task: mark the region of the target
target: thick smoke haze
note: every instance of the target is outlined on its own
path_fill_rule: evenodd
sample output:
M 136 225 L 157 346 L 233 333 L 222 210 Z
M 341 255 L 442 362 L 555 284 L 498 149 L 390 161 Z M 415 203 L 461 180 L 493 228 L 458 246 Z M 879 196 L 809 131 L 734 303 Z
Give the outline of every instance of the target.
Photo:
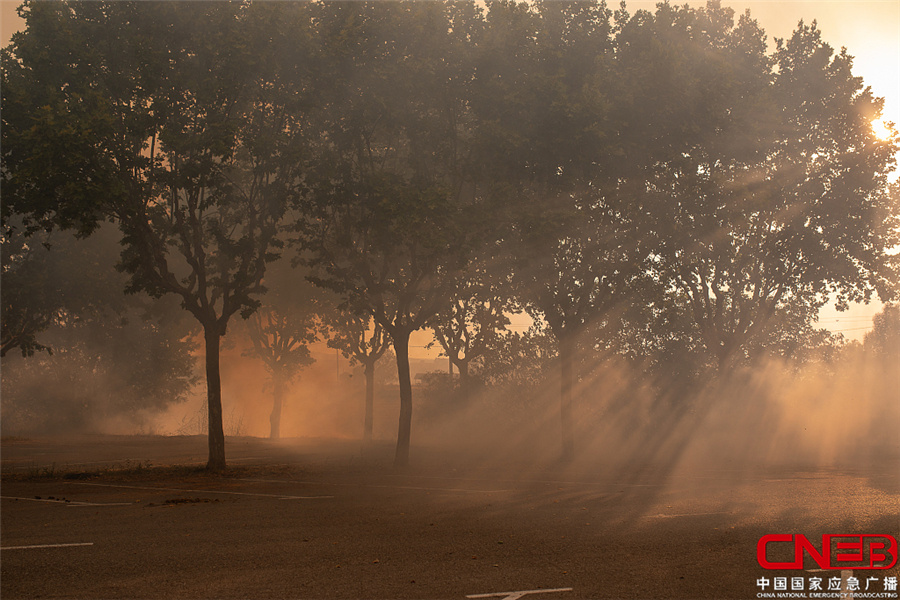
M 11 21 L 9 1 L 2 0 L 0 185 L 0 432 L 3 455 L 3 597 L 645 598 L 896 597 L 900 432 L 900 136 L 896 61 L 878 56 L 900 46 L 897 2 L 528 0 L 466 1 L 25 1 Z
M 644 462 L 665 469 L 736 469 L 795 463 L 827 466 L 896 453 L 897 402 L 888 364 L 864 344 L 844 345 L 812 327 L 826 297 L 845 303 L 896 296 L 896 267 L 885 251 L 897 242 L 896 189 L 890 186 L 897 140 L 872 133 L 884 103 L 852 75 L 853 59 L 830 46 L 816 25 L 797 26 L 789 43 L 767 47 L 764 26 L 714 2 L 702 8 L 668 6 L 633 15 L 590 5 L 342 4 L 254 5 L 242 12 L 227 4 L 156 5 L 159 29 L 135 29 L 172 56 L 164 90 L 140 85 L 126 93 L 147 95 L 141 102 L 96 100 L 112 116 L 82 126 L 122 123 L 135 147 L 99 149 L 89 134 L 76 147 L 109 164 L 111 205 L 97 208 L 89 191 L 95 176 L 71 164 L 53 175 L 72 184 L 64 188 L 33 172 L 35 164 L 57 164 L 58 145 L 72 143 L 51 122 L 29 129 L 35 103 L 50 102 L 26 85 L 45 55 L 37 31 L 64 23 L 80 35 L 98 35 L 118 8 L 96 12 L 75 3 L 66 18 L 42 3 L 28 9 L 30 29 L 12 45 L 8 90 L 21 85 L 4 137 L 21 150 L 4 156 L 12 214 L 50 228 L 101 229 L 90 253 L 72 240 L 44 252 L 37 240 L 5 239 L 4 285 L 31 292 L 17 308 L 57 295 L 66 301 L 43 310 L 48 321 L 18 347 L 29 357 L 3 360 L 3 434 L 38 435 L 70 431 L 215 436 L 219 414 L 226 435 L 266 437 L 281 382 L 273 366 L 248 355 L 251 335 L 241 319 L 258 309 L 298 318 L 290 326 L 315 363 L 297 358 L 285 379 L 280 438 L 360 440 L 365 416 L 363 371 L 326 345 L 328 322 L 350 310 L 370 317 L 391 334 L 402 368 L 385 358 L 377 370 L 374 440 L 389 443 L 407 433 L 411 408 L 413 447 L 443 450 L 473 463 L 510 460 L 554 466 L 562 451 L 584 468 L 623 468 Z M 302 34 L 260 39 L 272 58 L 251 99 L 242 84 L 227 88 L 246 115 L 225 111 L 216 93 L 196 101 L 193 130 L 162 111 L 118 115 L 173 98 L 195 98 L 236 79 L 223 60 L 198 83 L 194 57 L 218 52 L 219 43 L 198 39 L 186 46 L 166 23 L 198 19 L 222 36 L 249 36 L 288 16 L 306 24 Z M 446 363 L 413 362 L 411 399 L 405 368 L 411 335 L 452 322 L 448 305 L 498 303 L 536 318 L 544 345 L 505 332 L 473 344 L 486 351 L 463 377 L 446 375 Z M 116 68 L 144 73 L 145 63 L 120 64 L 77 73 L 88 91 Z M 46 84 L 64 115 L 74 88 L 65 80 Z M 216 156 L 192 166 L 204 176 L 178 178 L 203 144 Z M 130 50 L 133 16 L 122 16 L 115 42 Z M 210 467 L 225 467 L 224 443 L 218 443 Z M 345 45 L 349 26 L 362 23 L 357 43 Z M 149 196 L 118 194 L 124 180 Z M 511 39 L 533 48 L 528 54 L 509 51 Z M 462 310 L 473 332 L 489 328 Z M 97 292 L 83 300 L 73 290 Z
M 604 477 L 637 464 L 652 465 L 674 475 L 715 471 L 718 477 L 740 477 L 742 473 L 766 467 L 797 466 L 820 468 L 844 467 L 900 458 L 900 441 L 895 424 L 900 422 L 900 404 L 896 403 L 897 373 L 891 362 L 874 358 L 857 345 L 846 349 L 837 360 L 813 362 L 800 366 L 773 359 L 700 389 L 677 403 L 660 400 L 659 388 L 664 382 L 649 383 L 646 377 L 623 362 L 598 364 L 581 361 L 587 373 L 576 390 L 578 460 L 572 466 L 559 464 L 558 382 L 551 363 L 544 372 L 545 379 L 526 394 L 510 393 L 510 388 L 478 386 L 467 401 L 460 398 L 444 370 L 420 377 L 414 389 L 413 446 L 425 462 L 438 455 L 462 468 L 506 466 L 525 470 L 559 469 Z M 361 440 L 364 415 L 364 379 L 361 371 L 319 344 L 316 363 L 302 372 L 286 393 L 281 436 L 288 445 L 292 439 L 359 441 L 361 454 L 368 452 Z M 239 339 L 222 356 L 225 435 L 267 437 L 273 396 L 262 363 L 242 357 Z M 137 423 L 120 416 L 85 425 L 85 430 L 121 434 L 197 435 L 203 432 L 203 392 L 196 388 L 194 396 L 158 415 L 146 415 Z M 392 362 L 382 360 L 375 399 L 374 442 L 393 444 L 399 410 Z M 14 434 L 12 423 L 4 417 L 4 434 Z

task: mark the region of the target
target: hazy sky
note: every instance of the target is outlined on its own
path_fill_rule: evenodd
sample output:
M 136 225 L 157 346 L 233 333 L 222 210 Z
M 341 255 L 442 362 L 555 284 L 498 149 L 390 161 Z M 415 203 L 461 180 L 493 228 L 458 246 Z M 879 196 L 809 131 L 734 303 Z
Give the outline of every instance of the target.
M 900 124 L 900 0 L 839 0 L 825 1 L 803 0 L 723 0 L 724 5 L 732 7 L 738 15 L 749 9 L 769 35 L 769 50 L 774 48 L 773 38 L 789 36 L 800 20 L 810 23 L 816 20 L 825 40 L 837 50 L 844 46 L 854 58 L 854 73 L 862 77 L 876 95 L 885 99 L 885 120 Z M 859 338 L 871 324 L 871 316 L 880 310 L 880 306 L 862 306 L 840 315 L 831 311 L 823 314 L 821 324 L 831 329 L 841 331 L 849 338 Z M 0 0 L 0 32 L 4 46 L 8 43 L 10 36 L 23 25 L 16 13 L 19 0 Z M 640 9 L 654 9 L 656 1 L 632 0 L 626 4 L 630 12 Z M 617 0 L 607 0 L 611 7 L 618 7 Z M 694 7 L 701 2 L 686 2 Z

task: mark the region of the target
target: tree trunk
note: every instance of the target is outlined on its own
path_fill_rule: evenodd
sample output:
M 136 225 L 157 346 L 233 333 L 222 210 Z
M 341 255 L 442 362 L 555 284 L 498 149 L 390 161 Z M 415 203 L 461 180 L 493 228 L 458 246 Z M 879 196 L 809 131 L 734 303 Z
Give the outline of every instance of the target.
M 467 406 L 469 398 L 470 382 L 468 365 L 470 360 L 466 359 L 464 360 L 459 360 L 456 364 L 459 375 L 459 380 L 460 402 Z
M 226 466 L 224 438 L 219 355 L 221 335 L 212 327 L 204 327 L 205 337 L 205 352 L 206 372 L 208 395 L 208 435 L 209 455 L 207 469 L 213 471 L 224 470 Z
M 394 464 L 395 468 L 408 466 L 409 462 L 412 404 L 412 394 L 410 374 L 408 345 L 410 332 L 406 330 L 395 329 L 391 334 L 397 361 L 400 395 L 400 413 L 398 435 Z
M 740 344 L 731 339 L 722 342 L 716 349 L 716 353 L 718 370 L 718 376 L 726 375 L 733 371 L 740 363 Z
M 574 380 L 574 364 L 575 342 L 574 336 L 564 334 L 559 336 L 559 354 L 561 370 L 561 387 L 560 406 L 562 450 L 562 460 L 567 461 L 574 460 L 574 437 L 572 412 Z
M 373 436 L 373 414 L 374 410 L 375 360 L 366 361 L 364 371 L 366 383 L 364 429 L 364 440 L 367 442 L 371 441 Z
M 273 373 L 273 409 L 270 415 L 270 439 L 280 439 L 280 426 L 283 404 L 284 384 L 283 379 L 279 374 Z

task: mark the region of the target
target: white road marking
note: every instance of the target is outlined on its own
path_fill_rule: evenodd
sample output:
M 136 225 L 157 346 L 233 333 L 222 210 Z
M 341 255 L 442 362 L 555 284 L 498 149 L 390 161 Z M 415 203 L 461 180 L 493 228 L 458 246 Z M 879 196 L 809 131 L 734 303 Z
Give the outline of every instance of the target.
M 404 474 L 400 475 L 387 474 L 387 477 L 418 479 L 427 479 L 457 481 L 468 481 L 484 483 L 541 484 L 559 486 L 580 486 L 603 487 L 664 487 L 665 484 L 649 484 L 627 483 L 608 481 L 555 480 L 549 479 L 490 479 L 470 477 L 433 476 Z
M 123 506 L 132 505 L 132 502 L 112 503 L 96 503 L 77 501 L 70 501 L 55 499 L 34 498 L 22 497 L 16 497 L 0 496 L 0 498 L 10 500 L 18 500 L 39 502 L 60 503 L 69 506 Z
M 713 512 L 695 513 L 671 514 L 664 514 L 648 515 L 644 518 L 676 518 L 681 517 L 702 516 L 722 514 L 731 514 L 731 511 L 717 511 Z
M 534 484 L 541 484 L 571 486 L 627 487 L 664 487 L 665 484 L 647 484 L 627 483 L 608 481 L 553 480 L 549 479 L 491 479 L 467 477 L 436 476 L 416 475 L 405 474 L 400 475 L 388 474 L 387 477 L 424 479 L 447 480 L 467 481 L 495 483 Z
M 71 467 L 98 465 L 112 469 L 120 469 L 125 470 L 129 468 L 129 462 L 136 468 L 139 464 L 147 463 L 152 464 L 151 459 L 119 459 L 115 460 L 72 463 L 58 463 L 37 465 L 32 462 L 23 465 L 13 464 L 25 462 L 21 460 L 10 459 L 2 462 L 2 470 L 31 470 L 52 469 L 58 472 L 64 472 L 69 471 Z M 177 461 L 171 464 L 176 464 L 180 466 L 199 465 L 205 465 L 207 461 L 185 462 Z M 163 463 L 158 466 L 167 466 L 169 463 Z M 154 468 L 152 466 L 144 468 Z
M 468 595 L 465 597 L 471 599 L 482 598 L 489 598 L 498 597 L 504 600 L 517 600 L 522 597 L 529 594 L 557 593 L 558 592 L 572 591 L 574 588 L 557 588 L 553 589 L 544 589 L 520 591 L 502 592 L 496 593 L 478 594 Z
M 214 490 L 203 490 L 146 486 L 140 486 L 112 484 L 88 483 L 84 482 L 64 482 L 71 485 L 84 485 L 104 487 L 164 491 L 186 492 L 204 494 L 220 494 L 250 496 L 265 497 L 270 497 L 285 500 L 324 499 L 333 498 L 333 496 L 296 496 L 280 494 L 272 494 L 241 492 L 237 492 Z
M 133 465 L 136 467 L 145 463 L 150 463 L 150 459 L 135 459 L 128 458 L 116 460 L 70 463 L 64 463 L 59 470 L 63 470 L 67 467 L 93 465 L 120 465 L 124 466 L 129 465 Z
M 485 490 L 454 488 L 424 487 L 375 484 L 352 483 L 338 482 L 324 482 L 289 480 L 274 480 L 264 479 L 246 478 L 240 480 L 245 481 L 263 483 L 290 483 L 308 485 L 316 485 L 375 488 L 427 491 L 460 492 L 465 493 L 504 493 L 516 491 L 507 489 L 495 490 Z
M 54 548 L 72 547 L 91 546 L 95 544 L 91 543 L 65 543 L 63 544 L 53 544 L 37 545 L 15 546 L 0 547 L 0 550 L 10 550 L 31 549 Z

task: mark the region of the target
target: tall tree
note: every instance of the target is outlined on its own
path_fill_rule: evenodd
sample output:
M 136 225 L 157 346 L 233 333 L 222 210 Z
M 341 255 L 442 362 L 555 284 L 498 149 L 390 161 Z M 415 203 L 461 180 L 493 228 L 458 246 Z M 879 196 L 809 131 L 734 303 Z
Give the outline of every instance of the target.
M 611 168 L 622 149 L 611 120 L 613 47 L 611 13 L 603 2 L 538 2 L 533 4 L 491 3 L 477 83 L 477 108 L 483 139 L 490 154 L 499 159 L 501 173 L 510 184 L 499 192 L 513 195 L 517 214 L 511 217 L 510 251 L 517 259 L 513 272 L 522 301 L 534 318 L 545 320 L 557 342 L 560 371 L 560 416 L 563 458 L 574 457 L 573 390 L 577 378 L 575 354 L 577 343 L 589 325 L 617 311 L 643 272 L 649 252 L 636 230 L 641 213 L 628 206 L 629 197 L 621 191 L 623 175 Z M 494 107 L 491 97 L 505 97 L 502 111 Z
M 309 264 L 315 271 L 314 281 L 343 295 L 344 304 L 372 316 L 390 338 L 396 354 L 400 389 L 400 415 L 395 464 L 404 467 L 409 461 L 412 408 L 412 392 L 409 368 L 409 335 L 424 326 L 446 298 L 455 273 L 465 265 L 472 240 L 479 228 L 466 222 L 477 223 L 478 197 L 466 167 L 468 130 L 465 90 L 472 76 L 465 50 L 476 24 L 477 9 L 470 3 L 367 3 L 327 3 L 320 6 L 317 23 L 324 53 L 320 60 L 333 86 L 328 92 L 321 115 L 324 132 L 317 154 L 321 160 L 303 221 L 298 224 Z
M 238 312 L 248 316 L 257 306 L 266 264 L 277 255 L 276 227 L 299 176 L 297 134 L 304 113 L 296 79 L 302 68 L 279 69 L 280 44 L 290 36 L 303 38 L 305 6 L 228 3 L 179 3 L 61 2 L 25 5 L 26 28 L 3 53 L 3 182 L 6 210 L 27 215 L 30 228 L 73 227 L 88 235 L 102 219 L 116 220 L 124 234 L 121 269 L 130 274 L 129 292 L 144 291 L 154 297 L 173 293 L 204 328 L 209 419 L 209 469 L 225 468 L 219 357 L 220 342 L 230 318 Z M 286 80 L 293 81 L 292 94 L 282 94 Z
M 896 260 L 888 251 L 900 241 L 900 212 L 890 199 L 887 182 L 898 148 L 897 142 L 877 139 L 870 122 L 880 114 L 881 104 L 851 71 L 852 60 L 845 50 L 835 55 L 815 26 L 800 25 L 788 41 L 779 41 L 771 60 L 763 57 L 763 33 L 745 15 L 735 27 L 726 10 L 712 4 L 707 12 L 695 12 L 694 19 L 720 15 L 719 27 L 682 29 L 682 34 L 723 57 L 713 68 L 707 55 L 694 55 L 694 71 L 704 78 L 707 119 L 696 126 L 704 133 L 681 147 L 680 155 L 653 165 L 647 188 L 662 240 L 655 265 L 720 371 L 749 359 L 752 346 L 789 324 L 799 331 L 816 318 L 817 311 L 834 293 L 840 308 L 852 301 L 866 301 L 876 292 L 885 300 L 896 295 L 898 276 Z M 660 8 L 655 21 L 667 24 L 689 21 L 688 9 Z

